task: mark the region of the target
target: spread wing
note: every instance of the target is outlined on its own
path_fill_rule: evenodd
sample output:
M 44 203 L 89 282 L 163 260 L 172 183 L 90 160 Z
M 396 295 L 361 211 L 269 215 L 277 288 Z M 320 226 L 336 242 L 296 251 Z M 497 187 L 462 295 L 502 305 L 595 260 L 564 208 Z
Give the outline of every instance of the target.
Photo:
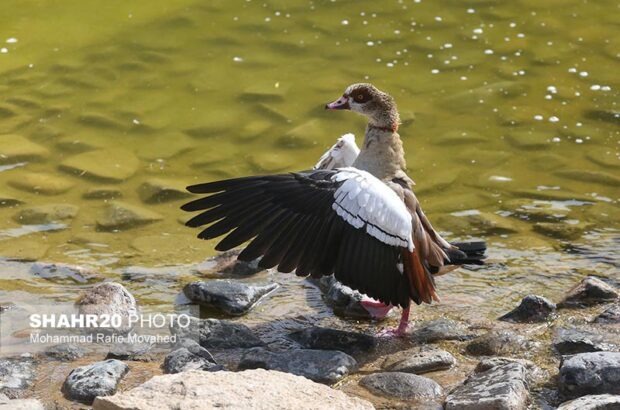
M 210 225 L 197 236 L 205 240 L 227 235 L 215 246 L 217 250 L 224 251 L 250 241 L 238 258 L 242 260 L 252 260 L 262 256 L 259 264 L 267 269 L 276 266 L 281 272 L 290 272 L 295 269 L 298 276 L 312 275 L 316 277 L 334 273 L 337 279 L 349 286 L 385 303 L 408 306 L 410 298 L 419 303 L 420 298 L 410 285 L 409 276 L 402 273 L 402 250 L 411 252 L 413 248 L 412 218 L 403 201 L 391 188 L 367 172 L 352 168 L 317 170 L 286 174 L 239 178 L 196 185 L 188 187 L 189 192 L 209 194 L 186 204 L 181 208 L 187 211 L 203 211 L 187 222 L 188 226 L 196 227 Z
M 314 169 L 323 169 L 327 170 L 339 168 L 350 167 L 353 163 L 359 154 L 360 150 L 356 144 L 354 134 L 349 133 L 340 137 L 334 145 L 329 150 L 324 153 L 314 167 Z

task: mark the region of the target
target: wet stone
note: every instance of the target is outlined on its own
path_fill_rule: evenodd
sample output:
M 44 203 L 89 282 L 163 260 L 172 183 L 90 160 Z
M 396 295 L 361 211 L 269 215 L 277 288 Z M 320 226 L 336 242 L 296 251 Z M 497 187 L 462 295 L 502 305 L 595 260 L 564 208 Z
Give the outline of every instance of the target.
M 188 197 L 192 195 L 184 188 L 188 185 L 184 181 L 178 180 L 153 178 L 144 182 L 138 189 L 138 193 L 142 201 L 146 203 L 159 203 L 181 199 Z
M 509 363 L 504 365 L 493 367 L 483 372 L 475 373 L 468 378 L 463 385 L 459 386 L 448 395 L 444 406 L 446 410 L 526 410 L 529 394 L 527 384 L 527 372 L 525 367 L 518 363 Z
M 471 341 L 466 347 L 467 353 L 476 356 L 492 356 L 511 355 L 520 352 L 532 349 L 536 344 L 528 340 L 524 337 L 514 332 L 507 330 L 494 330 Z
M 174 326 L 171 328 L 171 332 L 177 335 L 178 340 L 189 339 L 195 341 L 201 346 L 207 349 L 221 349 L 250 348 L 265 345 L 251 329 L 240 323 L 235 323 L 228 321 L 222 321 L 215 319 L 203 319 L 191 318 L 190 325 L 186 327 Z
M 276 370 L 301 376 L 317 382 L 331 384 L 340 380 L 357 369 L 357 363 L 355 359 L 345 353 L 339 351 L 303 349 L 280 352 L 274 352 L 261 348 L 254 348 L 245 352 L 239 364 L 239 370 L 262 368 L 268 370 Z
M 581 170 L 563 170 L 553 173 L 556 175 L 563 178 L 584 182 L 589 183 L 594 183 L 614 187 L 620 186 L 620 177 L 605 172 Z
M 594 319 L 594 323 L 615 324 L 620 324 L 620 304 L 613 304 L 604 311 Z
M 241 261 L 237 259 L 238 255 L 241 253 L 242 249 L 234 249 L 232 250 L 223 252 L 195 266 L 195 271 L 202 275 L 222 274 L 220 273 L 244 276 L 249 276 L 265 270 L 265 269 L 259 266 L 260 258 L 254 260 L 249 262 Z
M 543 322 L 549 319 L 551 315 L 553 315 L 556 310 L 556 305 L 544 297 L 535 295 L 528 295 L 522 299 L 521 303 L 514 309 L 499 318 L 501 320 L 511 322 L 522 323 Z
M 573 398 L 585 395 L 598 394 L 620 394 L 620 362 L 620 353 L 616 352 L 591 352 L 573 355 L 563 360 L 560 369 L 558 382 L 561 393 L 568 398 Z
M 0 135 L 0 164 L 6 164 L 27 161 L 39 161 L 49 157 L 49 151 L 44 147 L 32 142 L 29 140 L 19 135 L 10 134 L 8 135 Z
M 208 350 L 201 346 L 193 340 L 186 339 L 164 358 L 163 367 L 164 373 L 169 374 L 178 373 L 189 370 L 215 371 L 222 370 L 223 366 L 217 364 L 215 360 Z
M 585 155 L 587 159 L 600 166 L 608 168 L 620 168 L 620 154 L 614 150 L 609 148 L 600 148 L 596 149 L 590 148 Z
M 124 343 L 120 342 L 112 345 L 107 354 L 105 359 L 115 359 L 125 361 L 132 361 L 149 362 L 155 360 L 152 353 L 153 345 L 148 343 L 138 343 L 128 342 Z
M 109 129 L 122 130 L 127 127 L 120 122 L 115 119 L 99 113 L 85 113 L 79 116 L 78 121 L 84 125 L 102 129 Z
M 556 410 L 616 410 L 620 409 L 620 395 L 602 394 L 600 395 L 588 395 L 569 401 L 562 403 Z
M 0 393 L 0 410 L 45 410 L 44 406 L 39 400 L 31 398 L 29 399 L 15 399 L 11 400 L 6 396 Z
M 8 183 L 13 187 L 28 192 L 46 195 L 58 195 L 69 191 L 74 185 L 74 183 L 65 178 L 53 175 L 41 173 L 28 172 L 22 173 L 17 177 L 10 179 Z
M 18 223 L 25 225 L 45 224 L 73 219 L 76 217 L 79 209 L 77 206 L 69 204 L 45 204 L 47 205 L 32 206 L 21 209 L 13 218 Z
M 122 202 L 118 201 L 114 201 L 108 205 L 102 216 L 97 219 L 97 225 L 99 229 L 108 230 L 127 229 L 152 223 L 163 219 L 163 216 L 148 209 Z
M 29 240 L 17 239 L 19 240 L 4 241 L 0 241 L 0 255 L 10 260 L 21 261 L 36 261 L 42 259 L 46 254 L 50 246 L 38 240 Z
M 245 314 L 251 310 L 262 299 L 280 286 L 276 283 L 260 286 L 249 285 L 231 280 L 215 280 L 206 282 L 202 281 L 193 282 L 188 284 L 183 288 L 183 292 L 189 300 L 200 305 L 215 308 L 227 314 L 236 316 Z
M 289 156 L 282 153 L 266 152 L 259 152 L 249 156 L 248 159 L 252 167 L 252 171 L 258 173 L 277 173 L 293 167 L 294 163 Z
M 18 357 L 0 358 L 0 394 L 3 394 L 12 399 L 22 397 L 34 382 L 35 378 L 35 363 L 30 355 L 25 355 Z
M 120 189 L 115 187 L 107 187 L 103 186 L 101 187 L 97 187 L 89 188 L 82 196 L 82 198 L 87 199 L 114 199 L 122 197 L 123 195 Z
M 372 336 L 360 333 L 327 328 L 316 327 L 312 327 L 289 334 L 289 338 L 295 341 L 304 347 L 309 349 L 330 350 L 336 350 L 344 352 L 350 355 L 354 355 L 371 351 L 376 347 L 376 339 Z
M 71 157 L 65 160 L 61 163 L 60 168 L 66 171 L 82 176 L 104 181 L 115 182 L 120 182 L 129 178 L 135 174 L 138 169 L 139 161 L 134 154 L 128 151 L 120 149 L 103 149 L 83 153 Z
M 411 334 L 411 338 L 415 341 L 421 343 L 432 343 L 444 340 L 452 340 L 463 341 L 471 339 L 476 335 L 469 330 L 465 324 L 447 319 L 439 319 L 420 324 Z
M 588 276 L 568 291 L 563 300 L 558 305 L 558 307 L 563 308 L 586 306 L 590 306 L 603 303 L 613 302 L 619 300 L 619 292 L 611 286 L 596 277 Z
M 445 370 L 450 368 L 456 364 L 456 359 L 448 352 L 441 349 L 423 347 L 421 348 L 415 348 L 402 351 L 389 355 L 382 364 L 382 368 L 389 371 L 410 373 L 419 374 L 441 370 Z
M 106 396 L 115 394 L 119 383 L 124 376 L 129 371 L 129 367 L 123 362 L 116 360 L 106 360 L 74 369 L 67 377 L 62 387 L 62 391 L 67 399 L 89 404 L 98 396 Z
M 371 317 L 369 313 L 360 303 L 364 297 L 361 293 L 341 283 L 332 276 L 325 276 L 320 279 L 308 279 L 312 282 L 316 284 L 323 293 L 323 299 L 329 306 L 333 308 L 335 314 L 347 318 L 368 319 Z
M 616 125 L 620 125 L 620 111 L 608 110 L 586 110 L 584 113 L 584 117 L 587 118 L 611 123 Z
M 550 147 L 550 139 L 549 134 L 541 132 L 523 131 L 515 131 L 506 136 L 509 143 L 516 148 L 524 150 L 536 150 L 545 149 Z
M 571 224 L 560 222 L 538 222 L 533 225 L 533 230 L 546 236 L 563 240 L 575 240 L 582 236 L 583 233 L 586 228 L 583 224 Z
M 17 205 L 19 205 L 23 203 L 23 201 L 15 197 L 15 196 L 4 193 L 0 193 L 0 207 L 13 207 Z
M 406 400 L 417 399 L 434 399 L 443 395 L 443 390 L 439 384 L 428 378 L 409 373 L 397 372 L 386 372 L 384 373 L 375 373 L 364 377 L 360 380 L 360 384 L 374 394 Z
M 77 154 L 89 151 L 98 150 L 106 147 L 107 143 L 106 139 L 91 135 L 86 137 L 66 136 L 57 138 L 56 147 L 64 152 Z
M 297 126 L 290 130 L 276 141 L 277 146 L 281 148 L 287 148 L 291 149 L 298 148 L 307 148 L 312 146 L 312 142 L 316 139 L 318 135 L 322 135 L 324 131 L 320 125 L 318 120 L 311 120 L 309 121 Z
M 242 99 L 253 101 L 282 101 L 287 92 L 287 87 L 275 87 L 273 83 L 267 84 L 255 84 L 245 89 L 241 95 Z
M 80 314 L 87 315 L 107 315 L 111 316 L 116 315 L 120 316 L 122 320 L 120 328 L 109 328 L 111 332 L 120 332 L 124 333 L 130 331 L 132 327 L 130 322 L 130 318 L 138 314 L 138 308 L 137 303 L 134 297 L 125 287 L 120 284 L 112 282 L 105 282 L 96 285 L 84 292 L 79 298 L 76 303 Z M 108 328 L 98 328 L 99 332 Z
M 87 282 L 97 278 L 98 274 L 96 271 L 81 266 L 56 263 L 50 263 L 38 262 L 31 265 L 30 269 L 30 273 L 35 276 L 45 279 L 54 280 L 68 280 L 79 283 L 87 283 Z
M 85 349 L 78 345 L 67 343 L 60 344 L 51 346 L 45 350 L 44 354 L 48 357 L 54 360 L 66 362 L 76 360 L 83 357 L 87 353 Z
M 527 371 L 527 377 L 528 383 L 534 384 L 545 380 L 548 376 L 545 371 L 538 367 L 535 363 L 530 360 L 499 356 L 497 357 L 492 357 L 486 358 L 480 361 L 475 368 L 474 372 L 479 373 L 484 372 L 490 369 L 512 363 L 517 363 L 523 365 Z
M 610 338 L 603 334 L 583 329 L 571 328 L 561 328 L 556 330 L 553 340 L 553 346 L 560 354 L 565 355 L 590 352 L 616 350 L 619 348 L 611 342 Z

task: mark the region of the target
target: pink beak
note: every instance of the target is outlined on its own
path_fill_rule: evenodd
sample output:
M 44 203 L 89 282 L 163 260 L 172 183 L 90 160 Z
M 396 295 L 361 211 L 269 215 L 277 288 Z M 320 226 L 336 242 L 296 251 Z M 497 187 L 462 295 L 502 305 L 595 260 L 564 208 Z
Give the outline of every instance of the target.
M 337 100 L 331 103 L 325 105 L 325 109 L 337 110 L 342 109 L 350 109 L 348 98 L 343 95 L 342 97 L 341 97 Z

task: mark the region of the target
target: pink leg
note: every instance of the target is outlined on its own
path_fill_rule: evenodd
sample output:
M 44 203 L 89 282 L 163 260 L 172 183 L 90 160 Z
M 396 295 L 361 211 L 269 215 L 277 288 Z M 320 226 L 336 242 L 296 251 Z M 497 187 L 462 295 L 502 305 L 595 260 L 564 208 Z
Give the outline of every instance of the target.
M 394 307 L 391 305 L 387 305 L 381 302 L 366 296 L 365 296 L 360 303 L 364 309 L 368 311 L 371 316 L 375 319 L 383 319 L 390 311 Z
M 377 336 L 382 337 L 405 337 L 407 329 L 409 323 L 409 319 L 410 307 L 407 307 L 402 310 L 401 318 L 399 324 L 399 326 L 395 329 L 386 329 L 379 332 Z

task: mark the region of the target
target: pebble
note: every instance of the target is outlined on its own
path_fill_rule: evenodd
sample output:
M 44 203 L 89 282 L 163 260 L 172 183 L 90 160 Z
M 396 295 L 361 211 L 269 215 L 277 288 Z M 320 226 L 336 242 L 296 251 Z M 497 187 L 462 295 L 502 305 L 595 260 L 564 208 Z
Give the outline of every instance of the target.
M 330 384 L 336 383 L 351 372 L 357 370 L 357 363 L 355 359 L 345 353 L 339 351 L 323 350 L 302 349 L 296 350 L 289 350 L 281 352 L 274 352 L 261 348 L 253 348 L 246 351 L 243 355 L 239 364 L 239 370 L 263 368 L 269 370 L 277 370 L 305 377 L 313 381 Z
M 409 373 L 399 372 L 385 372 L 383 373 L 376 373 L 363 377 L 360 381 L 360 385 L 372 392 L 379 395 L 406 400 L 433 399 L 443 396 L 443 390 L 439 384 L 428 378 Z
M 139 186 L 138 193 L 142 201 L 149 204 L 166 202 L 186 198 L 192 195 L 185 189 L 187 185 L 186 181 L 169 179 L 152 178 L 147 180 Z
M 260 286 L 256 286 L 230 280 L 213 280 L 211 281 L 200 281 L 189 283 L 183 288 L 183 292 L 188 299 L 194 303 L 210 307 L 215 308 L 227 314 L 236 316 L 248 313 L 260 300 L 279 287 L 279 285 L 275 283 Z
M 522 410 L 526 409 L 529 395 L 527 381 L 527 370 L 521 363 L 510 363 L 494 367 L 482 372 L 472 374 L 463 384 L 452 391 L 446 399 L 444 407 L 447 410 Z
M 49 152 L 46 148 L 27 139 L 19 135 L 11 134 L 4 135 L 0 135 L 0 164 L 9 164 L 27 161 L 41 161 L 49 156 Z
M 6 193 L 0 192 L 0 207 L 14 207 L 14 206 L 22 204 L 24 202 L 20 199 L 19 199 L 12 195 L 10 195 Z
M 35 379 L 35 363 L 33 359 L 30 355 L 26 355 L 15 357 L 0 358 L 0 394 L 3 394 L 12 399 L 20 397 L 24 395 L 26 390 L 30 388 Z
M 535 295 L 528 295 L 522 299 L 520 304 L 514 309 L 499 318 L 499 320 L 518 323 L 522 323 L 543 322 L 548 320 L 553 315 L 556 310 L 556 304 L 541 296 Z
M 93 187 L 88 189 L 82 196 L 82 198 L 87 199 L 115 199 L 119 198 L 123 196 L 123 194 L 119 188 L 113 187 L 101 186 Z
M 330 350 L 337 350 L 352 355 L 369 352 L 375 349 L 376 345 L 376 339 L 372 336 L 361 333 L 318 327 L 311 327 L 303 330 L 290 333 L 289 337 L 304 347 L 309 349 Z
M 204 348 L 194 341 L 186 339 L 174 350 L 169 353 L 164 359 L 163 366 L 164 373 L 169 374 L 179 373 L 190 370 L 217 371 L 222 370 L 223 366 L 217 364 L 215 360 L 208 350 Z
M 121 380 L 129 370 L 129 367 L 124 363 L 118 360 L 104 360 L 106 361 L 97 362 L 90 365 L 79 367 L 73 370 L 67 377 L 62 387 L 62 391 L 67 399 L 81 402 L 90 405 L 97 396 L 106 396 L 115 394 L 118 386 Z
M 126 361 L 132 361 L 149 362 L 153 360 L 154 358 L 151 352 L 153 345 L 148 343 L 132 342 L 128 342 L 124 343 L 120 342 L 112 345 L 109 350 L 105 358 L 106 359 L 114 359 Z
M 108 205 L 102 216 L 96 220 L 97 226 L 103 230 L 110 230 L 127 229 L 152 223 L 163 219 L 163 216 L 148 209 L 118 201 L 114 201 Z
M 177 335 L 179 339 L 190 339 L 195 341 L 201 346 L 207 349 L 221 349 L 248 348 L 262 346 L 265 344 L 250 328 L 243 324 L 214 319 L 205 319 L 191 318 L 190 325 L 186 327 L 175 326 L 171 328 L 171 332 Z
M 439 319 L 423 323 L 411 333 L 411 338 L 415 341 L 421 343 L 432 343 L 445 340 L 454 340 L 463 341 L 471 339 L 476 335 L 473 332 L 469 331 L 466 325 L 462 323 L 447 319 Z
M 62 170 L 86 177 L 109 182 L 121 182 L 126 180 L 135 174 L 139 166 L 139 161 L 133 153 L 123 149 L 102 149 L 100 150 L 90 151 L 73 156 L 61 162 L 60 167 Z
M 69 204 L 46 204 L 44 205 L 34 206 L 23 208 L 14 215 L 13 219 L 18 223 L 25 225 L 29 225 L 46 224 L 68 220 L 72 219 L 76 217 L 79 209 L 77 206 Z
M 456 364 L 456 360 L 453 355 L 446 351 L 438 348 L 417 347 L 392 354 L 386 357 L 382 365 L 383 369 L 395 372 L 401 372 L 419 374 L 441 370 L 447 370 Z
M 73 182 L 65 178 L 58 176 L 43 173 L 27 172 L 23 172 L 17 177 L 12 178 L 7 182 L 13 187 L 28 192 L 46 195 L 58 195 L 67 192 L 74 186 Z
M 566 308 L 588 306 L 617 301 L 619 297 L 618 291 L 614 288 L 596 277 L 588 276 L 580 281 L 579 283 L 569 290 L 562 301 L 557 306 L 561 308 Z
M 31 265 L 29 270 L 32 275 L 45 279 L 52 280 L 67 280 L 79 283 L 86 283 L 95 279 L 99 276 L 96 271 L 81 266 L 58 263 L 52 263 L 36 262 Z
M 45 350 L 44 354 L 48 357 L 56 360 L 65 362 L 72 361 L 82 358 L 86 354 L 86 350 L 81 346 L 73 344 L 67 343 L 60 344 L 51 346 Z
M 560 392 L 569 398 L 574 398 L 585 395 L 598 394 L 620 394 L 620 352 L 591 352 L 573 355 L 563 360 L 560 368 L 558 381 Z

